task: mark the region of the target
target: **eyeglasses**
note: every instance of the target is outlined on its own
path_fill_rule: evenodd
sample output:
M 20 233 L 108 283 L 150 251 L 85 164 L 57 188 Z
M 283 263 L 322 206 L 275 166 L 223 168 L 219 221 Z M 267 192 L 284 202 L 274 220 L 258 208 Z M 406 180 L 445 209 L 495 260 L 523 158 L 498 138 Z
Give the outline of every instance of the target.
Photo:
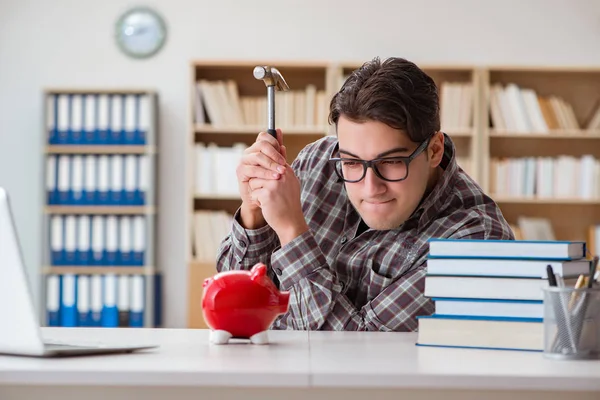
M 344 182 L 355 183 L 361 181 L 366 175 L 367 168 L 371 167 L 376 175 L 383 180 L 391 182 L 397 182 L 407 179 L 410 162 L 423 152 L 427 147 L 431 138 L 429 138 L 420 144 L 414 152 L 408 156 L 402 157 L 388 157 L 369 160 L 363 160 L 352 158 L 331 158 L 328 160 L 334 164 L 336 173 Z

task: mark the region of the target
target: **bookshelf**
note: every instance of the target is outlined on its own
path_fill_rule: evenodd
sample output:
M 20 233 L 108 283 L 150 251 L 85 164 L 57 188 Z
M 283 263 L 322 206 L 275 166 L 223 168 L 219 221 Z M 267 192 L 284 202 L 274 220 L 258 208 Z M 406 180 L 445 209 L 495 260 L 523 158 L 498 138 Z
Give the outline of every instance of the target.
M 562 67 L 548 67 L 493 66 L 482 69 L 483 114 L 482 147 L 483 186 L 498 203 L 508 221 L 517 227 L 519 218 L 525 217 L 536 218 L 548 222 L 557 240 L 593 240 L 590 234 L 592 226 L 600 223 L 600 117 L 598 110 L 600 99 L 600 68 Z
M 43 243 L 41 266 L 43 286 L 42 326 L 156 327 L 161 325 L 161 273 L 156 264 L 157 166 L 158 93 L 145 89 L 118 89 L 112 90 L 53 88 L 44 91 L 43 163 L 44 199 L 42 207 Z
M 451 137 L 456 146 L 458 162 L 497 202 L 518 235 L 534 230 L 519 227 L 527 221 L 537 219 L 549 224 L 557 240 L 587 240 L 591 249 L 600 248 L 600 178 L 600 114 L 600 68 L 418 64 L 434 79 L 440 91 L 441 129 Z M 318 138 L 335 133 L 327 121 L 329 101 L 351 71 L 359 67 L 363 62 L 347 61 L 335 62 L 215 60 L 201 60 L 190 63 L 189 141 L 187 174 L 188 240 L 186 251 L 188 263 L 188 326 L 203 327 L 200 304 L 202 279 L 216 273 L 215 264 L 216 247 L 228 230 L 230 222 L 227 218 L 240 206 L 235 172 L 223 172 L 221 166 L 229 164 L 236 165 L 244 146 L 252 145 L 260 131 L 266 128 L 266 107 L 259 100 L 266 100 L 266 89 L 263 83 L 252 78 L 252 68 L 257 65 L 271 65 L 278 68 L 292 89 L 305 90 L 308 84 L 323 92 L 327 101 L 314 101 L 326 109 L 315 111 L 314 120 L 296 120 L 292 113 L 306 115 L 306 109 L 291 107 L 289 98 L 276 92 L 277 127 L 283 129 L 290 163 L 302 147 Z M 562 192 L 554 191 L 554 175 L 551 180 L 547 173 L 528 175 L 528 179 L 503 177 L 509 190 L 498 190 L 498 160 L 533 158 L 545 158 L 545 166 L 560 158 L 562 164 L 575 171 L 586 171 L 586 184 L 575 184 L 577 173 L 561 178 Z M 203 88 L 198 82 L 231 81 L 236 84 L 215 90 L 226 100 L 231 92 L 236 101 L 215 106 L 203 103 Z M 206 170 L 216 165 L 223 174 L 218 180 L 221 184 L 234 183 L 223 191 L 197 190 L 213 178 L 203 179 L 199 172 L 203 165 Z M 211 149 L 239 147 L 224 158 L 211 156 L 208 148 L 211 143 Z M 198 221 L 197 215 L 215 212 L 213 221 Z M 518 174 L 523 174 L 523 164 L 504 168 Z M 197 256 L 198 249 L 205 244 L 210 250 L 202 257 Z M 211 116 L 220 113 L 214 109 L 225 110 L 214 124 Z M 577 165 L 586 154 L 587 170 Z M 203 145 L 202 151 L 197 151 L 197 144 Z M 517 188 L 526 187 L 523 191 L 515 190 L 515 181 Z M 237 114 L 237 119 L 226 114 Z
M 288 163 L 292 163 L 301 149 L 309 143 L 319 139 L 330 133 L 327 118 L 333 87 L 332 70 L 326 62 L 291 62 L 278 60 L 236 61 L 213 60 L 209 61 L 192 61 L 190 67 L 190 133 L 188 157 L 188 224 L 190 231 L 187 249 L 188 269 L 188 326 L 194 328 L 206 327 L 201 314 L 202 280 L 216 273 L 215 262 L 217 247 L 229 228 L 232 216 L 241 203 L 237 187 L 235 168 L 244 150 L 255 142 L 257 135 L 267 129 L 267 90 L 265 84 L 252 76 L 253 68 L 258 65 L 271 65 L 279 70 L 289 86 L 289 91 L 275 93 L 276 127 L 282 129 L 287 150 Z

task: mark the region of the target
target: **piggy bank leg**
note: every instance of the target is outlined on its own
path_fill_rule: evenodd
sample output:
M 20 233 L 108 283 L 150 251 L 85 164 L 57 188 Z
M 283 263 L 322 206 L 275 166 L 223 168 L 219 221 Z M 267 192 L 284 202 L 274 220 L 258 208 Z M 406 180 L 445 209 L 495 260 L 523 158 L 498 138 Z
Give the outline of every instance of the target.
M 268 344 L 269 340 L 268 339 L 268 335 L 267 331 L 262 331 L 251 336 L 250 339 L 251 343 L 256 344 Z
M 232 336 L 229 332 L 222 330 L 211 330 L 210 335 L 210 341 L 215 344 L 227 344 Z

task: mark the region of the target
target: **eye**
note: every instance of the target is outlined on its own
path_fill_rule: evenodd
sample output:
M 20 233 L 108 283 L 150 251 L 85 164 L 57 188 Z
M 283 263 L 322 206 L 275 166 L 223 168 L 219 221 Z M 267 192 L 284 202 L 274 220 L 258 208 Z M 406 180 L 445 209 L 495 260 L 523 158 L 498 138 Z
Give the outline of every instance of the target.
M 361 163 L 357 162 L 358 161 L 347 160 L 343 160 L 342 163 L 343 167 L 347 168 L 351 168 L 361 166 Z
M 380 164 L 383 165 L 389 165 L 391 166 L 403 164 L 403 160 L 399 160 L 389 159 L 391 160 L 386 160 L 380 161 Z

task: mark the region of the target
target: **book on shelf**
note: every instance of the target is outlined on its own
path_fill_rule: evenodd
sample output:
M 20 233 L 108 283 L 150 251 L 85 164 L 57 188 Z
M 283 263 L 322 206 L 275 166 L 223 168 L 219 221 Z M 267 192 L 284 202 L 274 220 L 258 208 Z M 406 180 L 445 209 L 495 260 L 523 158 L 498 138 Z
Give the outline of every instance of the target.
M 500 83 L 491 84 L 490 91 L 489 108 L 492 126 L 497 132 L 526 133 L 536 133 L 547 134 L 557 130 L 579 130 L 581 126 L 577 119 L 572 105 L 563 98 L 557 95 L 542 96 L 532 89 L 510 82 L 504 85 Z
M 469 129 L 473 126 L 474 104 L 473 84 L 469 82 L 463 82 L 443 81 L 440 85 L 440 119 L 442 130 L 453 131 Z
M 542 198 L 600 199 L 600 160 L 589 154 L 579 157 L 564 155 L 553 157 L 542 156 L 534 157 L 492 157 L 490 161 L 490 190 L 495 194 L 515 197 Z
M 147 204 L 147 196 L 150 189 L 150 168 L 148 155 L 93 154 L 81 155 L 76 154 L 46 155 L 46 188 L 48 205 L 75 206 L 142 206 Z
M 589 273 L 590 261 L 585 259 L 585 242 L 506 240 L 468 240 L 436 238 L 428 240 L 430 244 L 425 281 L 424 296 L 432 299 L 435 312 L 431 315 L 418 317 L 418 334 L 417 345 L 426 346 L 538 351 L 543 351 L 543 288 L 550 285 L 546 267 L 550 264 L 558 280 L 566 286 L 574 285 L 581 273 Z
M 46 276 L 46 309 L 48 326 L 65 327 L 144 327 L 144 320 L 145 308 L 149 306 L 145 291 L 145 287 L 147 279 L 158 279 L 159 275 L 151 276 L 135 275 L 95 274 L 91 275 L 81 274 L 51 274 Z
M 50 220 L 49 240 L 50 244 L 50 262 L 52 266 L 125 266 L 144 266 L 147 258 L 146 216 L 136 215 L 70 215 L 51 215 Z
M 213 80 L 201 79 L 195 83 L 194 92 L 194 122 L 200 125 L 209 124 L 214 127 L 267 126 L 267 95 L 255 96 L 240 95 L 237 83 L 233 80 Z M 308 84 L 304 89 L 298 88 L 277 92 L 275 98 L 275 106 L 278 126 L 283 130 L 289 128 L 326 129 L 328 105 L 325 91 L 317 89 L 316 85 Z
M 243 143 L 235 143 L 231 146 L 219 146 L 211 142 L 206 144 L 202 142 L 198 142 L 194 144 L 194 194 L 197 196 L 222 196 L 239 197 L 239 190 L 237 178 L 236 169 L 245 151 L 248 146 Z
M 147 136 L 151 123 L 151 115 L 149 95 L 145 94 L 97 93 L 49 93 L 46 97 L 46 123 L 48 134 L 48 144 L 53 145 L 145 145 L 147 141 Z
M 44 157 L 44 190 L 46 211 L 43 215 L 44 223 L 44 248 L 42 260 L 44 275 L 45 324 L 49 326 L 114 327 L 161 326 L 161 274 L 154 265 L 154 213 L 146 212 L 145 206 L 154 206 L 156 120 L 155 115 L 155 94 L 150 91 L 122 90 L 109 91 L 77 90 L 73 92 L 62 91 L 45 92 L 45 114 L 47 118 L 43 133 L 46 150 Z
M 233 216 L 225 211 L 198 210 L 194 212 L 193 222 L 191 229 L 192 255 L 195 261 L 207 262 L 216 263 L 217 252 L 219 248 L 221 241 L 230 233 Z

